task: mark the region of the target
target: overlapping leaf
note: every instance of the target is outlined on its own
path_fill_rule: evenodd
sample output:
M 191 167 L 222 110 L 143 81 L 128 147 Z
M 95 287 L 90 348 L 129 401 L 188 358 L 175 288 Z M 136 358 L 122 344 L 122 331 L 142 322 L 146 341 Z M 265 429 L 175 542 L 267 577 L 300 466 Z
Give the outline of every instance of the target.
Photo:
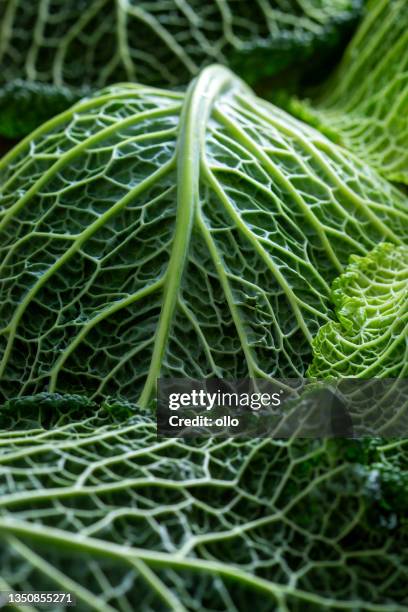
M 252 82 L 264 75 L 272 74 L 299 60 L 300 54 L 304 61 L 316 50 L 337 47 L 343 29 L 359 15 L 361 0 L 255 0 L 221 0 L 60 0 L 0 0 L 0 77 L 3 87 L 0 91 L 0 132 L 9 136 L 25 135 L 47 118 L 67 107 L 74 96 L 78 98 L 85 87 L 100 88 L 107 84 L 122 81 L 135 81 L 150 85 L 184 85 L 204 66 L 215 61 L 229 64 Z
M 336 136 L 346 146 L 391 180 L 408 183 L 408 3 L 404 0 L 373 0 L 368 3 L 367 14 L 351 43 L 337 71 L 327 84 L 322 98 L 312 105 L 295 105 L 291 108 L 302 116 L 317 122 Z

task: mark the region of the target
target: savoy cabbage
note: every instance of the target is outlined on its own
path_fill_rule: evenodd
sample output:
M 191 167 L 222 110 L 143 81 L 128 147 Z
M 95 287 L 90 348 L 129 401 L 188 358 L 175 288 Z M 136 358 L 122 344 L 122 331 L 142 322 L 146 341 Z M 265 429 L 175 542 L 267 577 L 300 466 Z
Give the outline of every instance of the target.
M 82 393 L 96 398 L 118 394 L 145 407 L 153 394 L 157 376 L 214 377 L 302 377 L 311 358 L 311 341 L 321 325 L 332 319 L 330 283 L 343 269 L 352 253 L 363 255 L 384 239 L 399 245 L 408 235 L 407 198 L 365 165 L 313 129 L 258 98 L 227 69 L 215 65 L 204 70 L 184 94 L 133 85 L 113 86 L 82 102 L 40 128 L 0 161 L 1 192 L 0 241 L 2 286 L 0 304 L 0 370 L 3 397 L 44 392 Z
M 361 0 L 211 0 L 30 0 L 1 0 L 0 5 L 0 133 L 10 137 L 23 135 L 83 95 L 87 88 L 100 88 L 112 82 L 135 81 L 149 85 L 174 86 L 186 83 L 206 65 L 214 62 L 227 63 L 249 81 L 280 71 L 286 66 L 308 58 L 317 50 L 336 48 L 342 40 L 343 34 L 360 14 Z
M 149 407 L 157 376 L 218 377 L 324 377 L 323 391 L 334 388 L 333 377 L 350 376 L 352 385 L 384 383 L 383 377 L 407 377 L 407 196 L 383 177 L 405 180 L 408 163 L 402 146 L 405 136 L 406 57 L 398 53 L 406 39 L 406 13 L 403 0 L 369 2 L 367 17 L 333 81 L 334 112 L 324 103 L 300 112 L 347 148 L 257 97 L 225 67 L 206 68 L 185 93 L 151 87 L 182 82 L 214 58 L 240 66 L 243 73 L 272 71 L 329 40 L 359 3 L 349 0 L 204 1 L 0 0 L 1 130 L 20 134 L 56 110 L 64 111 L 23 140 L 0 163 L 0 608 L 8 591 L 69 591 L 77 598 L 77 612 L 225 612 L 330 612 L 402 612 L 408 609 L 407 441 L 402 439 L 158 439 L 155 418 Z M 362 402 L 377 419 L 379 436 L 406 426 L 406 393 L 396 419 L 383 401 L 374 415 L 369 394 Z M 113 85 L 63 110 L 90 86 L 141 76 L 146 85 Z M 321 389 L 313 380 L 299 405 L 309 404 Z M 388 404 L 401 388 L 399 379 L 384 387 Z M 373 425 L 357 418 L 345 435 L 355 436 L 356 425 Z M 382 380 L 358 381 L 369 374 Z

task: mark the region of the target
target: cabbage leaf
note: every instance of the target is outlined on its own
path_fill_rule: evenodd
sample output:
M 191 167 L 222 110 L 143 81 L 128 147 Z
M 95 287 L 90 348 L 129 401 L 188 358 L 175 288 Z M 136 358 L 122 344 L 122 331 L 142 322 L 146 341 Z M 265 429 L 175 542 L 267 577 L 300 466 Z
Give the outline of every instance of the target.
M 119 81 L 137 81 L 148 85 L 165 86 L 185 84 L 206 65 L 213 62 L 228 64 L 248 80 L 272 74 L 298 61 L 300 56 L 305 60 L 318 50 L 335 48 L 342 40 L 342 33 L 360 14 L 361 0 L 258 0 L 251 2 L 244 0 L 72 0 L 14 0 L 10 2 L 3 0 L 0 4 L 0 105 L 0 133 L 12 137 L 24 135 L 80 97 L 85 87 L 97 89 Z
M 312 103 L 294 104 L 290 107 L 297 115 L 318 125 L 389 179 L 408 184 L 408 3 L 404 0 L 372 0 L 368 3 L 366 15 L 345 53 L 339 68 L 328 81 L 321 96 Z
M 79 103 L 29 136 L 0 162 L 2 205 L 0 220 L 1 289 L 0 310 L 0 372 L 3 398 L 47 391 L 85 394 L 92 397 L 121 396 L 146 407 L 158 376 L 211 377 L 302 377 L 311 356 L 311 341 L 321 325 L 331 320 L 330 283 L 342 271 L 352 253 L 364 255 L 380 241 L 399 243 L 407 239 L 407 198 L 353 157 L 311 128 L 261 100 L 227 69 L 216 66 L 205 69 L 184 94 L 131 85 L 115 86 Z
M 53 424 L 47 429 L 32 414 L 29 422 L 25 410 L 14 409 L 9 427 L 0 431 L 0 530 L 1 589 L 68 591 L 77 597 L 77 612 L 100 611 L 228 610 L 234 612 L 253 609 L 264 611 L 353 610 L 376 612 L 401 612 L 407 608 L 406 576 L 408 572 L 406 518 L 408 456 L 403 442 L 386 443 L 332 440 L 192 441 L 157 439 L 154 418 L 144 414 L 116 424 L 101 410 L 83 415 L 82 420 L 70 418 L 55 399 Z
M 407 377 L 408 373 L 408 246 L 397 247 L 383 242 L 365 257 L 352 256 L 350 264 L 342 275 L 334 281 L 332 291 L 338 322 L 333 321 L 322 326 L 312 344 L 314 355 L 313 363 L 308 371 L 309 376 L 320 378 L 331 376 L 335 377 L 388 378 Z

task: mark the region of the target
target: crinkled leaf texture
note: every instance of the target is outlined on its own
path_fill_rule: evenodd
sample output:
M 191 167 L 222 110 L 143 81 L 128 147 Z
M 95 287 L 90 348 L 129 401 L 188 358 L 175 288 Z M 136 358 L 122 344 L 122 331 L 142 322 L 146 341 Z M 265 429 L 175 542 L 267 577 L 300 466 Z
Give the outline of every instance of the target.
M 89 93 L 89 87 L 77 88 L 40 83 L 33 81 L 14 80 L 0 87 L 0 134 L 7 138 L 21 138 L 32 131 L 52 116 L 62 112 L 81 98 Z
M 49 391 L 81 393 L 91 396 L 121 396 L 144 406 L 149 403 L 158 376 L 213 377 L 302 377 L 311 355 L 310 341 L 331 315 L 329 283 L 342 271 L 352 253 L 364 254 L 384 239 L 398 243 L 407 238 L 407 199 L 371 170 L 311 128 L 254 96 L 229 70 L 215 66 L 206 69 L 184 95 L 133 85 L 111 87 L 54 119 L 27 138 L 0 162 L 2 205 L 0 222 L 1 276 L 0 372 L 3 397 Z
M 331 322 L 322 326 L 313 342 L 314 360 L 307 373 L 313 377 L 360 377 L 365 378 L 384 377 L 395 378 L 408 376 L 408 246 L 397 247 L 383 242 L 365 257 L 352 256 L 351 261 L 345 272 L 333 284 L 333 298 L 339 322 Z
M 408 184 L 408 3 L 404 0 L 372 0 L 368 3 L 366 16 L 351 42 L 337 71 L 327 84 L 321 99 L 310 105 L 293 104 L 292 110 L 304 119 L 317 123 L 358 155 L 391 180 Z
M 143 414 L 120 424 L 112 422 L 101 410 L 74 422 L 56 400 L 53 427 L 46 430 L 16 407 L 7 430 L 0 431 L 0 467 L 4 476 L 0 481 L 0 589 L 68 591 L 76 595 L 78 612 L 94 610 L 155 612 L 173 610 L 290 612 L 348 610 L 385 612 L 406 610 L 407 536 L 404 526 L 407 497 L 407 453 L 403 443 L 380 446 L 378 442 L 252 440 L 196 441 L 157 439 L 154 418 Z
M 9 136 L 25 135 L 46 117 L 60 112 L 61 107 L 85 85 L 95 89 L 117 81 L 136 81 L 159 86 L 184 84 L 203 67 L 215 61 L 229 64 L 249 80 L 274 73 L 288 65 L 310 56 L 314 51 L 336 47 L 341 41 L 342 31 L 355 21 L 360 12 L 361 0 L 266 0 L 251 2 L 244 0 L 70 0 L 29 0 L 1 1 L 0 6 L 0 80 L 6 86 L 0 93 L 0 132 Z

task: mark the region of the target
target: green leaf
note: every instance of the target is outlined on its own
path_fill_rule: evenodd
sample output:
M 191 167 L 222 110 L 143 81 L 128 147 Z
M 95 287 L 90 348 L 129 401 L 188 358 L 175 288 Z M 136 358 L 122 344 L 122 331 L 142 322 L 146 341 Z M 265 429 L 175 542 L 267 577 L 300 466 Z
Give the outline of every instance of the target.
M 329 283 L 342 271 L 352 253 L 364 254 L 384 239 L 398 243 L 407 238 L 407 198 L 349 154 L 306 125 L 261 100 L 228 70 L 215 66 L 206 69 L 184 94 L 131 85 L 115 86 L 80 103 L 36 131 L 0 161 L 2 208 L 0 220 L 1 289 L 0 302 L 0 364 L 3 397 L 44 392 L 84 393 L 92 397 L 119 396 L 146 406 L 149 402 L 158 376 L 212 377 L 302 377 L 311 355 L 310 340 L 331 316 Z
M 50 430 L 20 428 L 17 409 L 14 429 L 0 432 L 0 468 L 5 477 L 0 480 L 0 538 L 1 588 L 22 591 L 70 591 L 77 599 L 77 612 L 124 610 L 157 611 L 162 610 L 245 611 L 253 608 L 262 611 L 353 610 L 377 612 L 402 611 L 406 608 L 406 518 L 407 483 L 403 473 L 408 461 L 403 442 L 391 450 L 374 443 L 351 441 L 235 440 L 188 442 L 157 438 L 154 419 L 140 415 L 119 425 L 99 413 L 80 421 L 57 424 Z M 389 509 L 394 494 L 399 502 Z
M 78 90 L 86 86 L 94 89 L 119 81 L 135 81 L 158 86 L 175 86 L 186 83 L 205 66 L 215 61 L 229 65 L 250 81 L 273 74 L 292 64 L 309 59 L 314 52 L 332 50 L 342 42 L 342 30 L 347 30 L 360 14 L 361 0 L 269 0 L 249 3 L 245 0 L 157 0 L 153 2 L 134 0 L 53 0 L 49 2 L 39 0 L 0 2 L 0 82 L 5 88 L 0 93 L 0 133 L 9 136 L 25 135 L 44 120 L 69 106 L 71 97 L 79 97 Z
M 290 107 L 294 113 L 325 130 L 328 135 L 334 134 L 342 143 L 389 179 L 408 184 L 408 52 L 408 5 L 406 0 L 372 0 L 368 3 L 366 16 L 351 42 L 336 73 L 329 80 L 321 97 L 312 105 L 295 103 Z
M 349 377 L 372 378 L 377 377 L 402 378 L 408 375 L 408 247 L 397 247 L 384 243 L 377 247 L 365 257 L 352 256 L 348 270 L 333 282 L 333 298 L 339 322 L 331 322 L 323 326 L 312 343 L 314 355 L 313 362 L 308 371 L 309 376 L 319 378 L 332 377 Z

